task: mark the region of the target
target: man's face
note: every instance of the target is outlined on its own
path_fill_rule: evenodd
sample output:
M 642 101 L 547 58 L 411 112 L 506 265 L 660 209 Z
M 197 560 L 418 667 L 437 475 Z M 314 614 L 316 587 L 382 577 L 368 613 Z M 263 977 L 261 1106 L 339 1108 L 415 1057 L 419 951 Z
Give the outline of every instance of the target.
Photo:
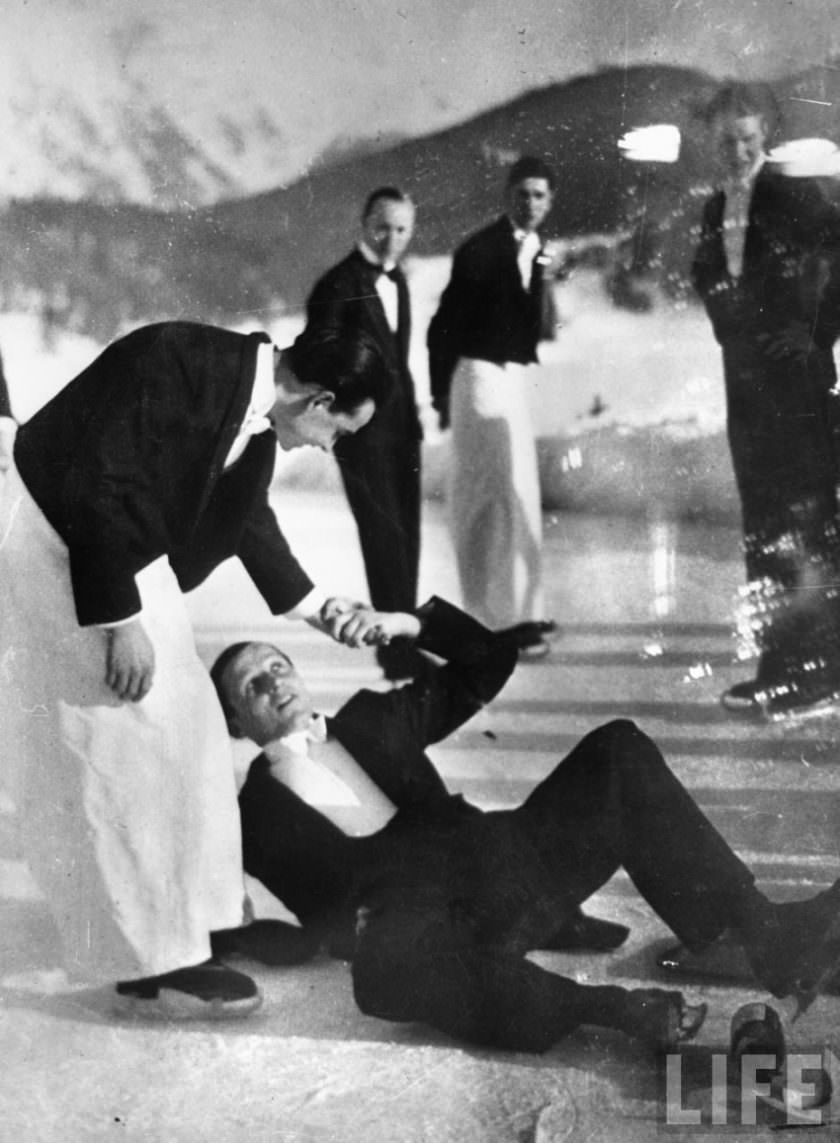
M 765 119 L 760 115 L 738 116 L 734 114 L 725 114 L 717 117 L 712 124 L 712 134 L 718 162 L 723 174 L 738 181 L 748 178 L 763 152 L 768 133 Z
M 238 736 L 247 737 L 260 746 L 305 728 L 313 716 L 312 700 L 302 679 L 289 659 L 274 646 L 263 643 L 250 643 L 226 667 L 222 677 L 222 684 L 228 700 L 235 713 L 231 726 L 232 732 Z
M 541 226 L 550 211 L 553 201 L 553 194 L 546 178 L 526 178 L 510 187 L 507 193 L 509 216 L 516 226 L 527 231 L 535 231 Z
M 283 416 L 274 417 L 274 431 L 281 448 L 288 450 L 310 445 L 326 452 L 332 452 L 336 442 L 340 437 L 357 432 L 370 421 L 376 410 L 375 402 L 369 398 L 353 410 L 338 412 L 333 411 L 333 395 L 326 390 L 310 397 L 302 397 L 294 407 L 285 409 Z
M 362 224 L 362 235 L 366 244 L 377 256 L 381 263 L 395 264 L 400 260 L 411 240 L 414 226 L 415 212 L 413 204 L 381 198 L 376 200 L 369 214 Z

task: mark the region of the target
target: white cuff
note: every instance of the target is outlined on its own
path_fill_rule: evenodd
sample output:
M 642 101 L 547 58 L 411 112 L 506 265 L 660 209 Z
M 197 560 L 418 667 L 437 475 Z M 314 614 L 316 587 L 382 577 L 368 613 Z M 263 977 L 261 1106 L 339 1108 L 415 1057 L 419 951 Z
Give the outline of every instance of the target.
M 103 630 L 115 629 L 126 625 L 140 619 L 142 615 L 142 610 L 128 617 L 118 620 L 110 622 L 96 624 L 95 626 Z

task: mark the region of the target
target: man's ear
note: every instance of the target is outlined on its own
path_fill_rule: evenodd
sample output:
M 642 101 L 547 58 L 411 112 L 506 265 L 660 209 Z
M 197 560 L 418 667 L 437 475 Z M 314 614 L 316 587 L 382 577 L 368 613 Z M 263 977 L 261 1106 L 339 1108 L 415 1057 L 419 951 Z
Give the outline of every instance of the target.
M 308 403 L 310 409 L 321 409 L 326 412 L 329 412 L 335 400 L 335 395 L 332 391 L 325 389 L 321 389 L 310 398 Z

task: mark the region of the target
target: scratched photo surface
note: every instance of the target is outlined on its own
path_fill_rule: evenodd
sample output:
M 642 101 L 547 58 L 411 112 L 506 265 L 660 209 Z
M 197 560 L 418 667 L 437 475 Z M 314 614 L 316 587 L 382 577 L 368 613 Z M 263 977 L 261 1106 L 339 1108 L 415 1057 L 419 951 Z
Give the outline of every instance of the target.
M 303 331 L 314 284 L 367 238 L 360 216 L 372 189 L 397 188 L 386 213 L 413 221 L 398 293 L 368 286 L 366 299 L 405 357 L 402 379 L 416 406 L 391 452 L 422 473 L 418 606 L 434 596 L 468 608 L 494 629 L 539 620 L 551 628 L 518 662 L 498 695 L 426 752 L 449 792 L 488 812 L 515 810 L 588 733 L 622 718 L 638 724 L 771 902 L 808 899 L 840 878 L 840 535 L 836 499 L 840 421 L 834 347 L 840 332 L 840 23 L 835 0 L 307 0 L 4 0 L 0 41 L 0 720 L 0 1107 L 4 1139 L 344 1143 L 558 1143 L 565 1139 L 647 1143 L 662 1130 L 684 1138 L 772 1138 L 792 1124 L 828 1140 L 840 1121 L 840 972 L 804 1010 L 763 990 L 730 931 L 692 959 L 616 858 L 643 829 L 656 883 L 687 867 L 682 906 L 719 875 L 662 809 L 639 805 L 622 825 L 593 791 L 555 846 L 580 838 L 584 914 L 620 925 L 619 947 L 600 951 L 568 934 L 569 893 L 525 841 L 487 826 L 444 868 L 477 874 L 493 912 L 513 915 L 506 948 L 478 954 L 485 1000 L 475 1036 L 464 977 L 454 971 L 427 1021 L 416 1004 L 441 938 L 406 888 L 401 947 L 422 966 L 372 983 L 391 1003 L 394 1020 L 367 1013 L 348 942 L 295 965 L 268 965 L 234 948 L 228 963 L 257 981 L 264 1003 L 248 1020 L 151 1021 L 113 1014 L 114 980 L 77 977 L 61 941 L 89 905 L 83 887 L 58 916 L 26 853 L 27 780 L 56 820 L 82 812 L 57 784 L 27 779 L 34 741 L 51 754 L 46 722 L 65 645 L 52 581 L 36 558 L 24 570 L 38 623 L 19 614 L 3 577 L 16 520 L 14 435 L 112 342 L 147 324 L 180 319 L 268 336 L 282 350 Z M 533 246 L 540 285 L 509 258 L 519 296 L 545 300 L 536 362 L 485 378 L 481 351 L 454 350 L 449 405 L 442 403 L 426 340 L 463 241 L 516 210 L 504 187 L 512 163 L 532 155 L 554 171 L 553 198 Z M 359 691 L 392 694 L 387 654 L 341 646 L 301 621 L 273 616 L 238 559 L 227 559 L 185 599 L 198 656 L 207 669 L 226 645 L 245 639 L 279 645 L 296 663 L 317 711 L 332 716 Z M 329 594 L 367 602 L 375 591 L 336 458 L 313 447 L 277 452 L 269 499 L 283 534 L 313 582 Z M 553 1017 L 566 1001 L 543 974 L 594 987 L 675 989 L 708 1013 L 692 1044 L 666 1054 L 620 1031 Z M 748 1003 L 773 1006 L 761 1014 L 807 1074 L 746 1085 L 730 1051 L 734 1016 Z M 299 924 L 293 909 L 246 873 L 247 908 L 257 919 Z M 46 880 L 79 873 L 60 830 L 37 841 Z M 378 512 L 410 510 L 386 466 L 369 478 Z M 445 939 L 473 941 L 477 901 L 458 899 Z M 45 680 L 23 699 L 14 679 L 37 638 Z M 753 104 L 706 114 L 723 83 L 749 84 Z M 230 741 L 230 763 L 240 789 L 260 748 L 241 737 Z M 159 861 L 147 895 L 170 903 L 184 893 Z M 542 917 L 563 913 L 562 940 L 534 937 L 532 901 Z M 396 773 L 403 762 L 372 719 L 361 728 Z M 373 558 L 384 581 L 399 577 L 400 552 L 385 545 Z M 499 578 L 525 601 L 519 613 L 491 602 Z M 113 896 L 117 914 L 138 891 L 139 868 Z M 523 1030 L 514 1051 L 494 1046 L 502 1022 Z M 112 748 L 134 766 L 142 748 L 116 737 Z M 169 821 L 174 780 L 152 792 Z M 465 413 L 467 384 L 490 404 Z M 518 390 L 515 427 L 500 379 Z M 99 807 L 117 836 L 122 811 Z M 465 548 L 466 512 L 480 517 Z

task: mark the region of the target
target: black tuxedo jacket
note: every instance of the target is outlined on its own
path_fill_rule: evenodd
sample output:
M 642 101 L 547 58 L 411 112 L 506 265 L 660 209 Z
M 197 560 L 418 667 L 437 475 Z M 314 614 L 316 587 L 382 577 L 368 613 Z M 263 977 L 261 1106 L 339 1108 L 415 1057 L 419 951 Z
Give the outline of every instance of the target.
M 728 271 L 723 234 L 724 191 L 716 191 L 705 203 L 700 239 L 692 266 L 692 281 L 705 305 L 718 341 L 747 340 L 762 332 L 777 333 L 790 321 L 803 321 L 812 326 L 814 343 L 820 348 L 830 348 L 840 330 L 837 276 L 840 269 L 840 214 L 825 198 L 814 179 L 785 177 L 766 166 L 757 175 L 750 204 L 741 278 L 733 280 Z M 816 289 L 815 279 L 822 273 L 816 259 L 824 260 L 825 288 Z
M 396 334 L 390 329 L 376 285 L 379 270 L 367 261 L 358 249 L 354 250 L 317 281 L 307 302 L 307 323 L 318 326 L 337 325 L 364 332 L 376 342 L 382 351 L 388 367 L 391 382 L 388 397 L 378 408 L 370 423 L 356 434 L 342 438 L 336 449 L 337 455 L 356 455 L 379 443 L 391 443 L 420 438 L 421 430 L 416 404 L 414 387 L 408 364 L 411 329 L 410 299 L 405 276 L 398 266 L 394 274 L 398 295 L 398 326 Z
M 427 660 L 426 670 L 408 685 L 385 693 L 359 690 L 328 723 L 329 734 L 339 741 L 399 810 L 385 828 L 369 838 L 350 838 L 316 810 L 271 776 L 269 760 L 262 753 L 254 760 L 240 794 L 244 869 L 260 880 L 307 925 L 340 912 L 363 877 L 368 883 L 387 876 L 397 861 L 397 880 L 402 883 L 407 872 L 400 858 L 407 837 L 415 870 L 419 846 L 433 852 L 439 832 L 447 833 L 482 813 L 459 795 L 451 795 L 424 750 L 449 735 L 500 692 L 516 664 L 516 652 L 505 638 L 494 634 L 452 605 L 435 598 L 418 611 L 423 628 L 418 646 L 447 661 L 442 666 Z
M 441 412 L 447 408 L 452 375 L 459 358 L 468 357 L 501 364 L 506 362 L 529 363 L 537 361 L 537 344 L 553 324 L 552 294 L 543 281 L 541 268 L 536 258 L 529 291 L 524 288 L 517 260 L 517 246 L 510 220 L 504 215 L 469 238 L 455 251 L 450 280 L 441 298 L 439 307 L 430 324 L 427 337 L 432 403 Z
M 134 575 L 156 558 L 167 554 L 184 591 L 195 587 L 224 559 L 237 554 L 274 613 L 290 611 L 313 586 L 293 555 L 267 502 L 277 445 L 272 431 L 255 436 L 236 465 L 223 474 L 223 464 L 248 408 L 254 382 L 257 346 L 268 339 L 264 334 L 244 335 L 197 323 L 169 322 L 141 328 L 111 344 L 96 360 L 18 430 L 14 456 L 24 482 L 47 518 L 67 544 L 77 617 L 82 625 L 120 620 L 141 608 Z

